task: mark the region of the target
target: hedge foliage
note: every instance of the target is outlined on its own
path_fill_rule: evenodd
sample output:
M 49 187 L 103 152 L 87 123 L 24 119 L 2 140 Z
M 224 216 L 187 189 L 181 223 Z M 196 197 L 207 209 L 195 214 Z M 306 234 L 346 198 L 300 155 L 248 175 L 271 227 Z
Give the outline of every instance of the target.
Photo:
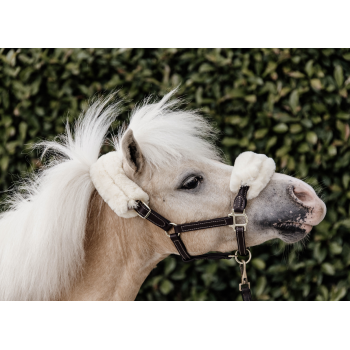
M 125 99 L 128 111 L 137 102 L 150 94 L 161 95 L 181 83 L 179 95 L 184 96 L 190 108 L 200 108 L 204 114 L 213 120 L 221 131 L 220 145 L 232 162 L 239 153 L 248 149 L 275 158 L 278 170 L 305 180 L 320 189 L 328 210 L 326 218 L 303 243 L 287 246 L 281 241 L 275 240 L 253 248 L 253 259 L 247 270 L 256 300 L 350 300 L 350 231 L 350 177 L 349 173 L 350 153 L 349 141 L 350 99 L 350 49 L 342 49 L 103 49 L 1 49 L 0 57 L 0 190 L 4 191 L 10 187 L 16 177 L 41 165 L 35 152 L 22 151 L 39 139 L 49 139 L 62 132 L 67 114 L 72 121 L 86 105 L 86 100 L 96 93 L 122 88 L 118 94 Z M 144 283 L 137 300 L 240 300 L 238 289 L 239 273 L 235 261 L 183 263 L 173 255 L 158 265 Z M 120 120 L 129 116 L 127 110 Z

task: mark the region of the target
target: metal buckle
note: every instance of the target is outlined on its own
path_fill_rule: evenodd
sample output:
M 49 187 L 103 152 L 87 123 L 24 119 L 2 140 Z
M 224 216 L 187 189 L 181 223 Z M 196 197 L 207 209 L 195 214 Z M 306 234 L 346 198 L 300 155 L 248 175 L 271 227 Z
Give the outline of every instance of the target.
M 227 215 L 233 217 L 233 225 L 229 225 L 229 227 L 233 228 L 234 231 L 235 229 L 235 227 L 243 227 L 244 229 L 244 231 L 246 231 L 246 227 L 248 223 L 248 217 L 245 212 L 245 209 L 244 209 L 242 214 L 238 214 L 234 212 L 234 210 L 231 211 L 233 212 Z M 241 224 L 236 223 L 236 217 L 244 217 L 245 219 L 245 223 Z
M 150 208 L 145 202 L 141 201 L 145 207 L 149 210 L 148 212 L 144 217 L 142 216 L 137 212 L 138 215 L 143 219 L 147 219 L 150 214 L 151 214 L 151 210 Z
M 169 236 L 168 231 L 164 231 L 167 236 L 170 237 L 170 234 Z M 169 223 L 170 225 L 177 226 L 177 224 L 173 223 Z M 177 235 L 180 236 L 180 233 Z

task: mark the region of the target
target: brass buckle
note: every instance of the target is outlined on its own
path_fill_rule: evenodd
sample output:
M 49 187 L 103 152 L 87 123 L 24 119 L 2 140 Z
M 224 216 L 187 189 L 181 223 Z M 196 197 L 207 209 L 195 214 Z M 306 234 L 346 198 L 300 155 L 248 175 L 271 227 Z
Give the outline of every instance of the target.
M 149 210 L 148 212 L 144 217 L 142 216 L 137 212 L 138 215 L 143 219 L 147 219 L 150 214 L 151 214 L 151 210 L 150 208 L 145 202 L 141 201 L 145 207 Z
M 170 233 L 169 235 L 168 231 L 164 231 L 166 235 L 170 238 Z M 170 225 L 177 226 L 177 224 L 173 223 L 169 223 Z M 180 233 L 177 235 L 180 236 Z
M 238 214 L 234 212 L 234 210 L 231 211 L 233 212 L 227 215 L 233 217 L 233 225 L 229 225 L 229 227 L 233 228 L 234 231 L 236 227 L 243 227 L 245 232 L 248 222 L 248 217 L 245 212 L 245 209 L 244 209 L 242 214 Z M 244 217 L 245 219 L 245 223 L 241 224 L 236 223 L 236 217 Z

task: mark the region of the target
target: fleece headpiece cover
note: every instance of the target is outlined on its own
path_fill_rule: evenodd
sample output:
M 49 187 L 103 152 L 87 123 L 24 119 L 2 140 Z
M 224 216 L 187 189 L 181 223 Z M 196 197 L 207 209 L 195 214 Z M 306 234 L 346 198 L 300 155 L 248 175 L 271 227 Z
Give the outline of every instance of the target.
M 127 177 L 122 166 L 122 156 L 116 152 L 110 152 L 100 157 L 97 162 L 92 165 L 90 169 L 90 174 L 93 184 L 103 199 L 118 216 L 126 218 L 134 217 L 138 215 L 133 209 L 137 206 L 136 201 L 140 200 L 148 204 L 149 200 L 149 196 L 134 182 Z
M 104 200 L 119 217 L 130 218 L 139 215 L 132 209 L 136 207 L 136 201 L 140 200 L 148 204 L 149 202 L 149 196 L 134 182 L 127 177 L 123 169 L 122 162 L 122 155 L 116 152 L 111 152 L 100 157 L 96 163 L 91 166 L 90 175 L 93 183 L 98 192 Z M 259 194 L 266 186 L 275 172 L 275 164 L 273 160 L 265 155 L 251 152 L 244 152 L 236 158 L 231 177 L 230 184 L 230 190 L 235 193 L 238 193 L 239 189 L 242 185 L 246 185 L 250 187 L 248 194 L 247 199 L 252 199 L 258 196 Z

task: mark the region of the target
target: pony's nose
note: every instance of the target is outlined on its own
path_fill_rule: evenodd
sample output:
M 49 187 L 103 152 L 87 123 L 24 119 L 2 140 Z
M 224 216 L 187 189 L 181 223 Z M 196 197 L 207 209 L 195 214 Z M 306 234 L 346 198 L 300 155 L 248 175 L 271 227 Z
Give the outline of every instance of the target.
M 294 200 L 308 209 L 309 213 L 307 221 L 307 224 L 314 226 L 320 223 L 324 219 L 326 212 L 326 207 L 324 203 L 317 195 L 312 187 L 304 182 L 296 179 L 295 180 L 291 189 L 291 195 Z

